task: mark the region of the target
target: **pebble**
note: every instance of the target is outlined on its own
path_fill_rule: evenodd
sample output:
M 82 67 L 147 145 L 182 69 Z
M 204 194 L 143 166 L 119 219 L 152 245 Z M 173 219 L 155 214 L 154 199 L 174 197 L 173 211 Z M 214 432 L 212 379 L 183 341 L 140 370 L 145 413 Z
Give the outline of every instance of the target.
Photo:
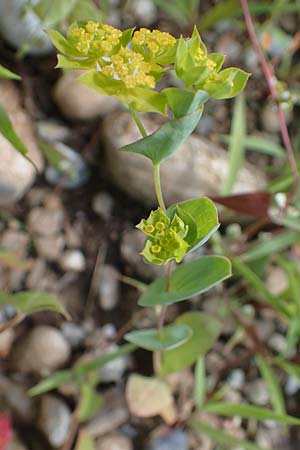
M 188 441 L 186 433 L 182 430 L 178 429 L 174 429 L 168 433 L 163 436 L 154 438 L 150 443 L 147 448 L 147 450 L 188 450 Z
M 62 210 L 58 209 L 49 209 L 41 207 L 36 207 L 31 209 L 28 216 L 28 227 L 31 233 L 35 233 L 42 236 L 50 236 L 59 233 L 62 228 L 64 219 L 64 215 Z
M 300 387 L 300 380 L 297 378 L 293 376 L 289 376 L 287 379 L 285 386 L 285 391 L 287 395 L 293 396 L 299 391 Z
M 26 53 L 33 55 L 45 55 L 51 53 L 53 46 L 51 41 L 47 34 L 44 31 L 45 26 L 41 20 L 30 7 L 25 9 L 28 4 L 27 0 L 1 0 L 0 5 L 0 24 L 1 34 L 7 42 L 17 49 L 21 49 L 24 45 L 28 46 L 28 50 L 26 46 Z M 31 3 L 36 5 L 36 1 Z
M 111 432 L 119 427 L 125 423 L 129 420 L 129 412 L 122 391 L 115 389 L 109 389 L 104 395 L 104 405 L 96 416 L 87 423 L 85 427 L 88 434 L 92 437 L 97 438 Z
M 54 100 L 63 115 L 69 119 L 86 121 L 107 115 L 109 113 L 119 108 L 120 103 L 116 98 L 108 96 L 102 95 L 89 88 L 77 80 L 81 73 L 77 71 L 75 72 L 69 71 L 64 73 L 54 86 L 53 95 Z
M 284 353 L 285 352 L 287 348 L 287 344 L 286 340 L 284 336 L 278 333 L 274 333 L 269 339 L 268 342 L 268 346 L 273 350 L 276 352 L 280 353 Z
M 67 140 L 71 135 L 71 129 L 56 121 L 52 120 L 39 120 L 36 125 L 38 134 L 40 138 L 45 141 L 53 143 L 54 142 L 59 142 Z
M 80 250 L 68 250 L 63 253 L 63 254 L 61 258 L 60 264 L 63 270 L 67 271 L 80 272 L 84 271 L 86 267 L 86 262 L 85 258 L 83 254 Z
M 74 323 L 70 322 L 64 322 L 61 327 L 62 334 L 69 343 L 72 348 L 76 348 L 80 346 L 85 338 L 86 334 L 83 328 L 80 326 Z
M 241 389 L 244 387 L 245 379 L 245 373 L 240 369 L 234 369 L 229 375 L 227 381 L 227 383 L 231 388 L 236 389 Z
M 273 295 L 277 296 L 279 295 L 287 289 L 289 285 L 286 272 L 282 269 L 280 267 L 274 266 L 270 266 L 268 270 L 267 276 L 266 279 L 266 286 Z
M 98 215 L 104 220 L 108 221 L 111 217 L 114 206 L 114 201 L 113 197 L 109 194 L 105 192 L 99 192 L 93 197 L 92 202 L 92 207 L 94 212 Z
M 33 398 L 29 396 L 25 388 L 20 383 L 7 378 L 3 375 L 0 374 L 0 400 L 1 408 L 8 408 L 17 418 L 25 423 L 29 423 L 33 421 L 36 413 L 35 402 Z
M 0 360 L 1 358 L 6 359 L 9 354 L 15 337 L 15 333 L 13 328 L 8 328 L 0 333 Z
M 53 143 L 53 150 L 59 155 L 60 159 L 59 163 L 55 167 L 50 164 L 46 169 L 45 173 L 45 177 L 48 182 L 53 185 L 58 185 L 61 187 L 68 189 L 73 189 L 78 188 L 87 183 L 90 177 L 90 172 L 86 161 L 82 158 L 78 152 L 61 142 Z
M 252 403 L 259 406 L 264 406 L 268 403 L 269 399 L 269 395 L 267 386 L 264 380 L 258 379 L 248 384 L 247 383 L 245 390 L 248 397 L 251 403 Z
M 116 307 L 119 301 L 120 297 L 120 289 L 119 274 L 115 267 L 111 265 L 106 264 L 101 267 L 99 275 L 98 286 L 99 305 L 103 310 L 108 311 L 112 310 Z
M 268 132 L 272 133 L 276 133 L 280 132 L 280 125 L 276 108 L 273 104 L 269 103 L 267 103 L 262 109 L 261 114 L 261 118 L 263 129 Z M 291 110 L 285 110 L 284 113 L 285 119 L 288 126 L 291 122 L 293 118 L 293 114 Z
M 101 381 L 105 383 L 109 383 L 112 382 L 116 383 L 120 381 L 126 370 L 128 366 L 128 357 L 125 356 L 114 359 L 106 364 L 100 369 L 101 373 Z M 116 345 L 112 345 L 109 347 L 109 351 L 114 351 L 118 350 L 119 347 Z
M 56 397 L 51 395 L 47 395 L 42 397 L 40 410 L 39 417 L 39 426 L 46 436 L 49 442 L 53 447 L 57 448 L 62 446 L 66 441 L 68 437 L 71 421 L 71 412 L 67 406 L 63 401 Z
M 114 432 L 101 438 L 97 440 L 95 448 L 95 450 L 133 450 L 133 445 L 130 439 L 122 433 L 118 432 Z
M 20 154 L 16 150 L 0 133 L 1 162 L 0 169 L 0 206 L 13 203 L 20 199 L 27 191 L 34 181 L 37 173 L 33 165 Z M 17 133 L 28 149 L 28 155 L 36 165 L 40 172 L 43 167 L 43 161 L 39 150 L 36 141 L 31 120 L 29 116 L 21 106 L 21 101 L 15 84 L 8 80 L 0 80 L 0 103 L 4 108 L 8 114 Z M 6 17 L 0 14 L 0 18 L 2 18 Z M 0 1 L 0 12 L 2 3 Z
M 157 9 L 153 1 L 151 0 L 133 0 L 131 4 L 132 11 L 134 12 L 135 17 L 140 25 L 147 26 L 148 26 L 155 22 L 157 18 Z
M 165 200 L 168 205 L 180 201 L 205 195 L 212 195 L 219 194 L 228 172 L 228 156 L 226 151 L 207 140 L 194 134 L 188 138 L 184 145 L 170 158 L 161 165 L 161 179 Z M 103 129 L 106 151 L 106 164 L 111 177 L 115 184 L 130 196 L 150 207 L 156 206 L 157 202 L 155 196 L 152 165 L 149 159 L 137 154 L 119 151 L 122 146 L 141 138 L 136 126 L 132 120 L 128 112 L 111 114 L 104 120 Z M 234 192 L 242 193 L 262 189 L 266 183 L 266 178 L 263 172 L 255 166 L 247 162 L 240 169 Z M 159 124 L 153 122 L 148 115 L 142 117 L 145 127 L 151 134 Z
M 41 375 L 50 373 L 58 369 L 66 363 L 70 354 L 70 346 L 68 342 L 60 331 L 52 326 L 42 325 L 38 325 L 23 339 L 17 343 L 12 353 L 12 359 L 17 369 L 21 372 L 34 372 Z
M 63 234 L 56 234 L 58 235 L 44 236 L 35 237 L 34 242 L 35 246 L 39 255 L 49 261 L 55 261 L 59 259 L 64 248 L 65 244 L 65 239 Z

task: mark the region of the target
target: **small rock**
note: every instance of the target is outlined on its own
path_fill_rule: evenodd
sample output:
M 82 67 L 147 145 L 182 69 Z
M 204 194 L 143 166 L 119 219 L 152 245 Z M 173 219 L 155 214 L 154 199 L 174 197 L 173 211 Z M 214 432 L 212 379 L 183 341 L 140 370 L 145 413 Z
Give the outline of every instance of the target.
M 158 437 L 152 440 L 148 447 L 148 450 L 188 450 L 188 441 L 186 433 L 182 430 L 178 429 L 175 429 L 161 437 Z
M 180 201 L 205 195 L 215 195 L 220 193 L 220 189 L 223 185 L 228 172 L 228 156 L 226 151 L 207 140 L 194 134 L 188 138 L 183 146 L 170 158 L 163 163 L 161 167 L 162 187 L 167 205 Z M 157 204 L 154 187 L 152 163 L 149 159 L 133 153 L 118 151 L 121 147 L 141 138 L 136 127 L 128 112 L 112 114 L 104 120 L 103 131 L 106 147 L 106 161 L 109 172 L 113 181 L 130 196 L 151 207 Z M 266 177 L 258 168 L 246 162 L 240 170 L 234 191 L 240 193 L 263 189 L 266 183 Z M 160 123 L 151 121 L 148 115 L 143 115 L 142 120 L 147 130 L 150 134 L 163 122 L 160 118 Z
M 146 264 L 140 254 L 144 246 L 145 242 L 145 237 L 139 230 L 133 229 L 125 232 L 122 236 L 120 248 L 121 254 L 123 258 L 142 278 L 149 279 L 153 279 L 161 275 L 161 267 L 149 264 Z
M 34 55 L 44 55 L 48 54 L 54 49 L 51 41 L 47 34 L 44 31 L 45 26 L 40 18 L 35 13 L 26 0 L 1 0 L 0 5 L 0 24 L 1 34 L 7 42 L 17 49 L 22 49 L 25 44 L 27 52 L 26 53 Z M 32 6 L 38 2 L 31 2 Z
M 50 395 L 42 396 L 41 404 L 41 408 L 39 418 L 39 424 L 40 428 L 46 436 L 50 444 L 55 448 L 60 447 L 65 443 L 68 437 L 71 420 L 71 413 L 68 407 L 63 401 L 56 397 Z
M 63 234 L 56 234 L 58 235 L 45 236 L 35 237 L 34 241 L 38 254 L 42 257 L 50 261 L 55 261 L 59 259 L 65 245 L 65 239 Z
M 61 327 L 61 330 L 64 336 L 71 346 L 72 348 L 76 348 L 82 343 L 84 339 L 86 334 L 82 327 L 74 323 L 68 322 L 64 322 Z
M 133 445 L 130 439 L 122 433 L 116 432 L 114 432 L 97 440 L 95 450 L 133 450 Z
M 60 160 L 55 167 L 50 165 L 46 168 L 45 177 L 48 182 L 53 185 L 58 185 L 63 188 L 72 189 L 78 188 L 86 184 L 90 176 L 90 172 L 86 161 L 81 157 L 79 153 L 70 147 L 60 142 L 53 144 L 53 149 L 59 156 Z
M 117 270 L 111 265 L 103 265 L 100 271 L 98 283 L 99 304 L 103 310 L 108 311 L 112 310 L 117 306 L 119 299 L 120 293 L 119 278 L 119 274 Z
M 300 387 L 300 380 L 297 378 L 293 376 L 289 376 L 286 382 L 285 387 L 285 391 L 287 395 L 293 396 L 299 391 Z
M 133 12 L 139 24 L 143 25 L 144 26 L 148 26 L 156 21 L 157 17 L 157 9 L 153 1 L 151 0 L 133 0 L 131 6 Z
M 104 435 L 116 429 L 125 423 L 129 420 L 129 414 L 124 397 L 121 391 L 115 389 L 111 389 L 105 393 L 104 398 L 104 407 L 102 407 L 99 413 L 92 419 L 89 422 L 85 427 L 88 434 L 92 437 L 96 438 Z
M 53 327 L 45 325 L 39 325 L 32 330 L 23 340 L 17 343 L 13 352 L 12 359 L 17 369 L 21 372 L 34 372 L 41 375 L 49 373 L 64 365 L 68 359 L 70 354 L 70 348 L 69 344 L 60 331 Z
M 58 107 L 63 115 L 70 119 L 79 120 L 89 120 L 100 116 L 104 116 L 118 108 L 120 104 L 118 100 L 113 97 L 102 95 L 84 85 L 77 80 L 81 72 L 73 72 L 69 71 L 64 73 L 55 85 L 53 91 L 53 97 Z
M 109 383 L 110 382 L 115 382 L 115 383 L 120 381 L 128 365 L 128 358 L 124 356 L 115 359 L 111 361 L 104 365 L 101 369 L 101 381 Z M 116 345 L 111 345 L 109 350 L 114 351 L 118 350 L 119 347 Z
M 260 406 L 264 406 L 268 403 L 269 399 L 269 395 L 267 386 L 264 380 L 258 379 L 248 384 L 245 389 L 248 397 L 251 402 L 256 405 Z
M 287 344 L 286 340 L 284 336 L 278 333 L 275 333 L 269 338 L 268 343 L 269 347 L 276 352 L 280 353 L 284 353 L 285 352 L 287 348 Z
M 240 369 L 234 369 L 229 375 L 226 383 L 234 389 L 241 389 L 244 387 L 245 379 L 245 373 Z
M 276 133 L 280 132 L 280 125 L 276 108 L 273 104 L 269 103 L 267 103 L 263 108 L 261 113 L 261 117 L 262 125 L 265 131 L 272 133 Z M 293 117 L 292 111 L 290 110 L 285 110 L 284 113 L 285 119 L 288 126 L 291 122 Z
M 42 236 L 48 236 L 56 234 L 62 229 L 64 216 L 62 210 L 58 209 L 49 209 L 41 207 L 34 207 L 30 212 L 28 218 L 28 226 L 30 231 L 38 234 Z
M 69 250 L 65 251 L 61 258 L 61 259 L 60 263 L 63 270 L 68 271 L 80 272 L 84 271 L 86 267 L 86 263 L 85 258 L 83 254 L 80 250 Z
M 287 289 L 289 285 L 288 281 L 287 276 L 284 270 L 279 267 L 275 266 L 270 266 L 266 279 L 266 286 L 273 295 L 277 296 L 279 295 Z
M 15 335 L 14 329 L 10 328 L 9 328 L 1 332 L 0 333 L 0 360 L 1 358 L 5 359 L 9 355 Z
M 37 132 L 40 138 L 45 141 L 53 143 L 54 142 L 59 142 L 67 140 L 71 135 L 71 129 L 54 120 L 41 120 L 36 124 L 37 128 Z
M 29 236 L 26 232 L 19 230 L 18 230 L 9 229 L 5 230 L 2 236 L 1 243 L 1 247 L 15 252 L 21 257 L 25 257 L 27 254 L 27 250 L 29 243 Z
M 25 193 L 34 181 L 36 175 L 36 171 L 32 164 L 27 160 L 0 134 L 1 163 L 0 168 L 0 205 L 12 203 L 20 199 Z M 8 114 L 17 133 L 28 149 L 28 155 L 36 165 L 39 171 L 43 168 L 42 158 L 36 143 L 36 139 L 34 135 L 32 123 L 28 115 L 21 107 L 19 96 L 15 86 L 10 80 L 0 80 L 0 103 L 5 109 Z M 0 19 L 6 17 L 0 14 Z M 2 4 L 0 1 L 0 11 Z
M 107 221 L 111 218 L 112 212 L 114 205 L 114 200 L 111 196 L 111 195 L 105 192 L 100 192 L 94 196 L 92 201 L 92 205 L 93 211 L 97 214 L 102 218 Z
M 30 423 L 34 420 L 36 412 L 35 408 L 35 404 L 33 398 L 29 396 L 26 389 L 18 382 L 13 381 L 9 379 L 2 375 L 0 375 L 0 403 L 2 408 L 11 410 L 16 417 L 26 423 Z

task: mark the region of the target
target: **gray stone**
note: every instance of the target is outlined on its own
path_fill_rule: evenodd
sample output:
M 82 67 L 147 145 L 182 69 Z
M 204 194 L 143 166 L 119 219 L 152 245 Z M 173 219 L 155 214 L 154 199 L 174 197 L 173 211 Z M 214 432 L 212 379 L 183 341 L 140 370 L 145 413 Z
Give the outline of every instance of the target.
M 175 429 L 161 437 L 158 437 L 152 440 L 148 447 L 148 450 L 188 450 L 188 441 L 186 433 L 182 430 L 178 429 Z
M 167 205 L 180 201 L 205 195 L 218 195 L 228 172 L 228 156 L 226 151 L 207 140 L 193 134 L 178 151 L 162 164 L 161 171 L 162 187 Z M 106 161 L 107 167 L 113 181 L 130 196 L 150 207 L 157 206 L 153 182 L 152 163 L 148 158 L 132 153 L 118 151 L 120 148 L 141 138 L 138 130 L 129 113 L 125 112 L 111 115 L 105 119 L 103 126 L 103 132 L 106 144 Z M 241 167 L 234 191 L 239 193 L 255 191 L 263 188 L 266 183 L 266 177 L 258 168 L 248 162 Z M 162 118 L 157 118 L 155 122 L 149 115 L 145 115 L 141 118 L 149 134 L 153 132 L 162 122 Z
M 133 0 L 132 3 L 131 7 L 134 14 L 138 22 L 139 23 L 144 26 L 148 26 L 154 22 L 156 21 L 157 15 L 157 9 L 153 1 L 151 0 Z
M 67 250 L 62 255 L 60 263 L 63 270 L 67 271 L 80 272 L 84 271 L 86 267 L 86 263 L 85 258 L 83 254 L 80 250 Z
M 0 133 L 0 153 L 1 157 L 0 172 L 0 205 L 4 205 L 12 203 L 20 199 L 30 187 L 34 180 L 36 175 L 36 171 L 32 164 L 21 155 L 17 151 Z M 5 80 L 0 80 L 0 103 L 9 115 L 11 121 L 17 133 L 28 149 L 28 155 L 37 166 L 38 170 L 42 170 L 43 166 L 42 158 L 36 143 L 36 139 L 34 135 L 32 123 L 28 115 L 21 107 L 20 100 L 16 87 L 11 81 Z
M 67 139 L 71 136 L 71 129 L 70 129 L 63 125 L 58 122 L 51 120 L 40 120 L 37 124 L 37 132 L 40 138 L 48 142 L 59 142 L 63 141 Z
M 28 227 L 31 232 L 36 233 L 42 236 L 48 236 L 57 234 L 62 228 L 63 224 L 64 215 L 62 210 L 58 209 L 49 209 L 41 207 L 34 207 L 30 212 L 28 218 Z
M 64 322 L 61 327 L 61 330 L 64 336 L 71 346 L 72 348 L 76 348 L 82 343 L 84 339 L 86 334 L 83 328 L 80 326 L 74 323 L 68 322 Z
M 0 405 L 2 410 L 7 408 L 12 411 L 15 416 L 19 419 L 26 423 L 29 423 L 33 421 L 35 416 L 36 411 L 35 407 L 35 403 L 33 398 L 29 396 L 25 388 L 21 384 L 9 379 L 2 375 L 0 375 Z
M 1 332 L 0 333 L 0 359 L 5 359 L 9 355 L 15 336 L 15 334 L 14 329 L 10 328 L 9 328 Z
M 128 357 L 124 356 L 122 356 L 111 361 L 106 364 L 100 369 L 101 371 L 101 381 L 109 383 L 109 382 L 113 382 L 115 383 L 120 381 L 128 365 Z M 112 351 L 117 351 L 119 347 L 116 345 L 112 345 L 109 347 L 109 351 L 114 352 Z
M 278 353 L 283 353 L 286 351 L 287 347 L 287 343 L 285 337 L 279 333 L 275 333 L 269 338 L 268 343 L 269 347 L 273 350 Z
M 260 406 L 264 406 L 268 403 L 269 399 L 269 395 L 267 386 L 264 380 L 260 379 L 259 379 L 247 384 L 245 390 L 248 397 L 250 401 L 256 405 Z
M 83 121 L 93 119 L 100 116 L 104 116 L 118 108 L 121 103 L 113 97 L 105 96 L 98 93 L 79 82 L 77 79 L 80 75 L 80 72 L 76 71 L 76 72 L 69 71 L 69 72 L 64 73 L 55 85 L 53 91 L 53 97 L 55 102 L 63 115 L 70 119 Z
M 122 433 L 118 432 L 114 432 L 101 438 L 97 440 L 95 450 L 133 450 L 133 445 L 130 439 Z
M 88 422 L 85 428 L 88 433 L 91 437 L 97 438 L 111 432 L 119 427 L 125 423 L 129 420 L 129 412 L 123 395 L 121 391 L 117 389 L 111 389 L 105 393 L 104 398 L 104 405 L 96 416 Z
M 34 239 L 34 241 L 38 254 L 42 257 L 50 261 L 55 261 L 59 259 L 63 250 L 65 244 L 65 240 L 63 234 L 57 234 L 59 235 L 45 236 L 39 236 Z
M 111 265 L 103 265 L 100 270 L 98 284 L 99 304 L 103 310 L 108 311 L 114 309 L 117 305 L 119 300 L 120 292 L 119 274 L 117 270 Z
M 29 6 L 27 0 L 1 0 L 0 5 L 0 24 L 1 34 L 7 42 L 17 49 L 21 49 L 24 45 L 28 46 L 27 53 L 34 55 L 43 55 L 48 54 L 54 49 L 50 39 L 44 31 L 44 26 L 41 20 L 30 7 L 26 9 L 24 8 Z M 31 3 L 33 4 L 39 3 L 35 1 Z
M 71 421 L 71 412 L 67 406 L 63 401 L 56 397 L 51 395 L 47 395 L 42 397 L 41 403 L 41 407 L 39 417 L 39 426 L 46 436 L 49 442 L 53 447 L 57 448 L 62 446 L 66 441 L 68 437 Z
M 70 345 L 59 330 L 53 327 L 44 325 L 39 325 L 32 330 L 23 340 L 17 343 L 12 353 L 12 359 L 17 369 L 21 372 L 34 372 L 40 374 L 47 374 L 57 369 L 65 364 L 69 357 L 70 353 Z
M 111 195 L 105 192 L 99 192 L 93 197 L 92 204 L 93 211 L 105 220 L 109 220 L 111 218 L 112 212 L 114 205 L 114 200 Z

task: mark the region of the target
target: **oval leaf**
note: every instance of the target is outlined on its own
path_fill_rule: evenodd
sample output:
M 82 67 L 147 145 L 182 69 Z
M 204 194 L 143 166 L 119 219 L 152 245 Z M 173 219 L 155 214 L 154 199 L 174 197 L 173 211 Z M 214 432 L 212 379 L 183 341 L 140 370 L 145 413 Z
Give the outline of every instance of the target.
M 186 325 L 193 331 L 193 335 L 187 342 L 173 350 L 167 350 L 162 353 L 162 361 L 160 374 L 163 375 L 179 371 L 193 364 L 197 360 L 199 356 L 203 356 L 212 346 L 220 333 L 221 325 L 219 321 L 207 314 L 200 312 L 189 312 L 182 315 L 176 320 L 176 324 Z
M 169 290 L 166 292 L 167 280 L 166 276 L 158 279 L 151 283 L 139 299 L 139 306 L 145 306 L 166 305 L 190 298 L 206 291 L 227 278 L 231 275 L 231 266 L 230 262 L 227 258 L 220 256 L 206 256 L 201 258 L 180 266 L 172 273 L 170 283 Z
M 154 164 L 158 164 L 169 157 L 178 150 L 186 139 L 195 129 L 202 115 L 203 107 L 201 109 L 177 119 L 172 120 L 165 123 L 156 131 L 150 135 L 131 144 L 122 147 L 121 150 L 136 153 L 145 156 L 152 160 Z
M 160 333 L 157 329 L 139 330 L 128 333 L 124 336 L 126 340 L 140 347 L 150 351 L 163 350 L 175 348 L 179 346 L 191 338 L 193 332 L 192 332 L 191 328 L 186 325 L 182 324 L 174 324 L 165 327 Z

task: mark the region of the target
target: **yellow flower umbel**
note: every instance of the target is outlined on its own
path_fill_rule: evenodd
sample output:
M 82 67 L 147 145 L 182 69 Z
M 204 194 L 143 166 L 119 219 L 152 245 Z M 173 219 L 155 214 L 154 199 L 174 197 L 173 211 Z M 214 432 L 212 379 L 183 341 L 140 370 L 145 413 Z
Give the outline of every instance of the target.
M 120 43 L 120 39 L 122 36 L 122 31 L 109 25 L 103 24 L 91 20 L 86 23 L 79 26 L 76 25 L 71 28 L 68 34 L 68 37 L 70 41 L 80 53 L 84 56 L 106 55 L 111 53 Z
M 156 83 L 155 77 L 151 74 L 155 67 L 151 64 L 145 61 L 142 55 L 126 48 L 122 47 L 119 52 L 106 59 L 102 59 L 102 66 L 99 70 L 107 77 L 111 77 L 115 80 L 122 81 L 127 89 L 131 89 L 138 87 L 143 87 L 154 88 Z
M 150 31 L 150 30 L 145 28 L 141 28 L 140 30 L 135 32 L 132 39 L 132 45 L 134 50 L 141 53 L 147 61 L 155 62 L 161 64 L 170 64 L 174 61 L 176 49 L 176 40 L 173 36 L 168 33 L 157 30 Z
M 142 254 L 149 263 L 160 265 L 165 264 L 174 259 L 179 263 L 187 252 L 189 245 L 184 239 L 186 236 L 188 231 L 188 227 L 179 216 L 175 214 L 172 220 L 159 208 L 156 211 L 152 211 L 148 219 L 143 219 L 137 226 L 148 238 L 141 254 Z

